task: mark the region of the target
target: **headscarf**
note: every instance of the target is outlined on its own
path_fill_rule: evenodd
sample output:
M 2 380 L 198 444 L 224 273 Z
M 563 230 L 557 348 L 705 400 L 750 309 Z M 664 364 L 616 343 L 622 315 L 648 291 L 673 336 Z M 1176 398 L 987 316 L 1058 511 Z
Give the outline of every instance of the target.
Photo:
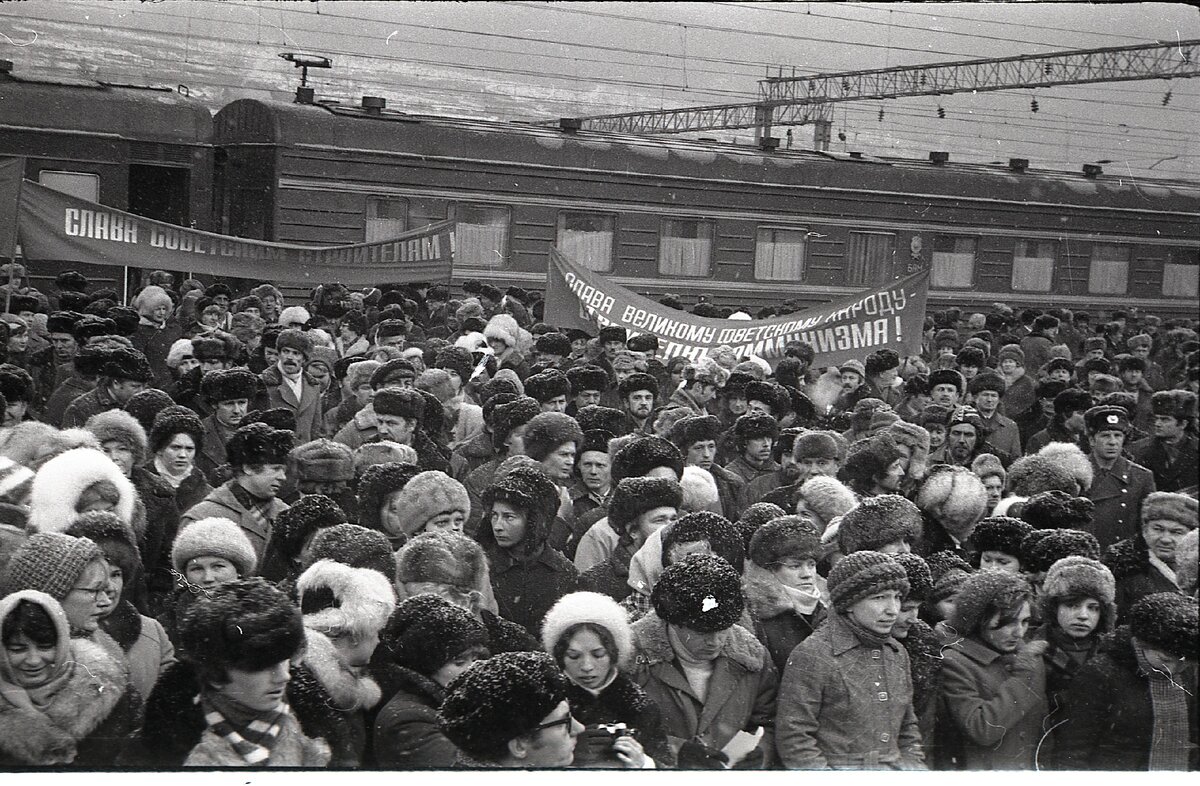
M 47 614 L 54 625 L 56 633 L 56 653 L 50 679 L 41 686 L 29 688 L 18 685 L 6 647 L 0 651 L 0 697 L 18 709 L 34 712 L 44 712 L 58 692 L 72 677 L 74 659 L 71 652 L 68 622 L 61 605 L 48 594 L 35 590 L 22 590 L 8 595 L 0 600 L 0 628 L 21 601 L 29 601 L 41 607 Z

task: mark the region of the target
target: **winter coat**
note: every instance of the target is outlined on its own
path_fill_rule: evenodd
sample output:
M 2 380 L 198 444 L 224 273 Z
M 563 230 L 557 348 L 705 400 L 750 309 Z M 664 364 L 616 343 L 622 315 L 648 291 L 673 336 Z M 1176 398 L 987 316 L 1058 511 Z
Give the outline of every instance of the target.
M 330 765 L 330 749 L 324 740 L 306 737 L 297 718 L 289 715 L 284 718 L 267 764 L 254 766 L 320 768 Z M 202 734 L 200 740 L 183 761 L 182 766 L 211 769 L 249 766 L 229 742 L 206 729 Z
M 176 490 L 160 476 L 144 467 L 133 467 L 130 479 L 145 507 L 146 523 L 145 535 L 139 544 L 147 590 L 152 593 L 166 593 L 173 588 L 174 582 L 171 570 L 170 551 L 179 527 L 180 513 L 176 500 Z
M 195 465 L 204 475 L 208 483 L 214 487 L 224 482 L 221 474 L 222 468 L 226 467 L 227 463 L 226 441 L 232 436 L 232 431 L 226 432 L 216 421 L 214 414 L 201 420 L 204 427 L 204 433 L 202 450 L 196 453 Z M 180 510 L 185 511 L 188 509 L 180 505 Z
M 619 602 L 627 597 L 631 591 L 628 581 L 630 561 L 633 555 L 625 545 L 619 543 L 612 553 L 602 562 L 595 564 L 580 575 L 580 586 L 581 590 L 605 594 Z
M 294 670 L 287 692 L 288 700 L 307 738 L 324 738 L 330 749 L 330 766 L 352 768 L 363 766 L 369 738 L 366 714 L 380 703 L 381 689 L 370 676 L 358 673 L 342 662 L 328 637 L 316 630 L 305 628 L 306 644 L 302 664 Z
M 503 652 L 541 652 L 542 648 L 539 640 L 528 632 L 525 628 L 486 609 L 482 609 L 479 613 L 480 618 L 488 632 L 489 652 L 494 655 Z
M 730 469 L 713 464 L 709 470 L 713 477 L 716 484 L 723 515 L 731 521 L 736 521 L 747 505 L 746 498 L 747 484 L 745 480 Z
M 1115 543 L 1106 550 L 1103 561 L 1113 574 L 1116 581 L 1116 600 L 1118 611 L 1118 620 L 1126 620 L 1131 609 L 1140 599 L 1150 594 L 1161 592 L 1180 592 L 1178 586 L 1168 578 L 1150 562 L 1148 547 L 1140 533 L 1132 538 Z
M 1103 470 L 1096 463 L 1094 457 L 1088 457 L 1094 473 L 1094 480 L 1086 495 L 1095 504 L 1090 531 L 1098 540 L 1102 549 L 1106 548 L 1120 540 L 1133 537 L 1140 529 L 1140 515 L 1141 505 L 1145 497 L 1156 490 L 1153 475 L 1145 468 L 1122 457 L 1117 458 L 1110 470 Z
M 913 706 L 917 717 L 926 764 L 933 769 L 938 769 L 939 754 L 937 750 L 935 729 L 940 698 L 940 674 L 943 662 L 943 642 L 936 632 L 924 621 L 917 619 L 910 624 L 907 636 L 899 641 L 908 653 L 913 686 Z
M 505 457 L 501 455 L 497 455 L 469 472 L 462 481 L 464 488 L 467 490 L 471 509 L 464 530 L 468 535 L 475 536 L 485 527 L 483 504 L 483 495 L 492 483 L 497 468 Z
M 466 478 L 469 473 L 496 457 L 496 450 L 493 443 L 491 432 L 481 432 L 462 444 L 453 449 L 451 459 L 452 477 L 462 481 Z
M 451 768 L 458 749 L 441 731 L 438 724 L 438 710 L 444 698 L 444 690 L 437 683 L 413 670 L 392 664 L 383 667 L 395 691 L 376 717 L 373 729 L 373 745 L 377 767 L 401 770 L 429 768 Z
M 130 683 L 136 691 L 140 702 L 144 702 L 150 694 L 160 675 L 175 661 L 175 649 L 162 625 L 155 619 L 138 614 L 137 610 L 127 601 L 120 601 L 113 612 L 101 621 L 102 629 L 121 647 L 129 670 Z
M 347 445 L 351 450 L 355 450 L 362 445 L 378 441 L 378 432 L 376 415 L 372 406 L 368 404 L 357 411 L 341 429 L 337 431 L 333 438 L 334 441 Z
M 62 415 L 61 428 L 82 428 L 88 419 L 93 415 L 113 409 L 118 409 L 122 406 L 111 396 L 106 388 L 94 387 L 87 392 L 70 401 Z
M 114 744 L 136 728 L 139 697 L 130 687 L 128 669 L 119 657 L 103 645 L 90 639 L 72 638 L 70 642 L 74 663 L 71 675 L 50 700 L 44 713 L 20 709 L 0 698 L 0 767 L 62 765 L 88 769 L 112 766 L 119 750 Z
M 776 744 L 784 766 L 790 769 L 924 769 L 921 739 L 913 706 L 912 681 L 908 656 L 904 648 L 890 637 L 883 647 L 876 648 L 862 642 L 846 623 L 842 614 L 834 614 L 812 635 L 796 647 L 787 661 L 779 691 L 780 712 L 776 722 Z
M 744 486 L 761 477 L 774 474 L 781 466 L 773 460 L 769 460 L 760 467 L 753 467 L 743 456 L 738 455 L 722 467 L 728 472 L 743 482 L 742 494 L 744 497 Z
M 1053 345 L 1052 339 L 1040 331 L 1035 331 L 1021 339 L 1020 345 L 1025 357 L 1025 368 L 1035 372 L 1048 362 L 1050 358 L 1050 350 Z
M 167 365 L 167 357 L 172 344 L 182 336 L 182 329 L 173 321 L 169 321 L 160 327 L 140 321 L 134 333 L 130 338 L 134 348 L 143 353 L 148 361 L 153 375 L 152 385 L 163 390 L 172 380 L 171 368 Z
M 767 650 L 749 631 L 735 624 L 715 662 L 704 703 L 697 698 L 679 664 L 668 636 L 668 625 L 652 611 L 632 625 L 636 655 L 634 668 L 629 675 L 660 709 L 671 750 L 677 755 L 682 744 L 695 739 L 710 748 L 721 749 L 742 730 L 752 732 L 760 726 L 765 730 L 758 747 L 765 757 L 762 766 L 768 766 L 774 758 L 774 731 L 778 677 Z
M 194 466 L 192 472 L 182 481 L 178 487 L 173 489 L 176 506 L 179 512 L 186 511 L 202 500 L 212 491 L 212 487 L 198 467 Z M 157 476 L 162 477 L 152 461 L 143 467 L 148 472 Z M 165 544 L 168 552 L 173 541 L 173 537 L 166 540 Z
M 237 522 L 250 541 L 256 552 L 256 559 L 261 562 L 271 535 L 271 526 L 251 516 L 246 508 L 242 506 L 230 489 L 231 481 L 216 488 L 202 501 L 184 513 L 180 520 L 180 530 L 196 521 L 212 517 L 221 517 Z M 272 499 L 266 516 L 272 521 L 289 506 L 277 499 Z
M 1048 762 L 1043 736 L 1048 729 L 1044 659 L 1000 654 L 973 637 L 956 640 L 945 650 L 942 671 L 942 706 L 939 710 L 939 729 L 947 745 L 943 759 L 950 768 L 974 770 L 1027 770 Z M 1018 661 L 1031 668 L 1027 670 L 1013 670 Z
M 1139 668 L 1129 627 L 1123 626 L 1103 637 L 1098 653 L 1080 668 L 1065 696 L 1064 721 L 1057 729 L 1053 763 L 1055 769 L 1148 771 L 1154 727 L 1153 706 L 1149 679 Z M 1193 742 L 1189 769 L 1197 769 L 1200 763 L 1195 742 L 1197 732 L 1196 671 L 1193 666 L 1176 678 L 1187 692 L 1188 714 L 1191 721 L 1190 738 Z
M 674 760 L 663 723 L 661 710 L 649 697 L 643 689 L 624 674 L 618 672 L 612 682 L 595 694 L 571 682 L 568 686 L 567 699 L 573 717 L 586 727 L 593 730 L 598 725 L 623 723 L 634 732 L 634 736 L 642 745 L 646 755 L 652 759 L 658 767 L 671 766 Z M 624 767 L 623 763 L 610 751 L 598 750 L 591 746 L 581 737 L 576 746 L 573 767 Z
M 1130 451 L 1134 461 L 1147 469 L 1153 474 L 1156 491 L 1178 492 L 1197 485 L 1200 442 L 1195 438 L 1186 437 L 1180 442 L 1175 460 L 1171 461 L 1161 440 L 1151 437 L 1132 443 Z
M 68 407 L 77 398 L 96 389 L 96 379 L 85 379 L 76 373 L 60 381 L 49 397 L 43 409 L 42 419 L 49 424 L 59 428 L 63 427 L 63 418 Z
M 321 392 L 301 376 L 301 392 L 298 399 L 289 386 L 283 383 L 282 378 L 277 366 L 272 366 L 263 371 L 260 378 L 265 386 L 269 403 L 266 408 L 284 408 L 294 413 L 296 420 L 295 440 L 297 445 L 303 444 L 317 438 L 324 436 L 322 412 L 320 402 Z
M 534 637 L 539 634 L 543 617 L 560 598 L 578 589 L 579 577 L 575 567 L 559 552 L 543 544 L 533 557 L 514 557 L 511 552 L 491 544 L 485 544 L 485 552 L 489 560 L 491 582 L 501 616 L 524 627 Z
M 743 582 L 743 591 L 749 608 L 763 631 L 762 643 L 767 647 L 777 671 L 782 673 L 794 648 L 811 635 L 827 617 L 827 607 L 819 601 L 811 613 L 805 614 L 797 607 L 783 585 L 771 578 L 746 578 Z
M 340 402 L 326 410 L 323 416 L 323 429 L 326 434 L 337 434 L 362 408 L 355 397 L 343 398 Z

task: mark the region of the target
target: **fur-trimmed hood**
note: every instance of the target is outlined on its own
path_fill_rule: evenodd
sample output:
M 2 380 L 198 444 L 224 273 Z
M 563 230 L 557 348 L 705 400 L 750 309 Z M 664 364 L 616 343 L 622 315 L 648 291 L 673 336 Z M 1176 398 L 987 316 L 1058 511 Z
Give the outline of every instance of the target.
M 370 675 L 357 673 L 342 661 L 329 638 L 317 630 L 305 628 L 307 647 L 302 661 L 308 667 L 332 700 L 332 708 L 343 713 L 371 709 L 379 704 L 381 697 L 380 687 Z
M 673 662 L 676 656 L 668 636 L 668 625 L 652 610 L 632 625 L 637 661 L 649 666 Z M 748 672 L 757 673 L 762 667 L 767 654 L 765 647 L 749 632 L 737 623 L 729 628 L 731 635 L 726 639 L 718 658 L 725 658 Z
M 131 482 L 108 457 L 98 450 L 84 447 L 68 450 L 47 462 L 39 469 L 32 482 L 28 527 L 31 532 L 62 532 L 78 517 L 75 507 L 80 497 L 88 487 L 99 481 L 108 481 L 117 489 L 119 497 L 115 512 L 125 524 L 132 526 L 137 494 Z

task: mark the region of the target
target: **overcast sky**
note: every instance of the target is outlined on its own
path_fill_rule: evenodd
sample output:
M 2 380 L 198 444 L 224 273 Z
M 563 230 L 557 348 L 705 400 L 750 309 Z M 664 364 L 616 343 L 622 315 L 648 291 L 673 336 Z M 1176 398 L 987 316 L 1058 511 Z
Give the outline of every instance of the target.
M 357 102 L 364 94 L 385 96 L 391 108 L 507 119 L 549 118 L 753 100 L 768 68 L 783 66 L 788 74 L 883 68 L 889 66 L 1200 38 L 1200 19 L 1195 8 L 1180 4 L 1093 5 L 1089 4 L 586 3 L 497 2 L 489 3 L 283 3 L 182 0 L 154 3 L 36 0 L 0 5 L 0 57 L 13 60 L 17 72 L 185 86 L 215 109 L 238 97 L 289 99 L 299 74 L 276 56 L 284 50 L 330 55 L 335 68 L 310 74 L 319 96 Z M 1029 157 L 1034 167 L 1078 170 L 1083 163 L 1107 160 L 1105 172 L 1200 180 L 1200 149 L 1194 128 L 1200 112 L 1200 81 L 1149 81 L 839 104 L 834 115 L 834 149 L 925 158 L 930 150 L 948 150 L 954 159 L 985 162 Z M 796 146 L 811 146 L 811 127 L 794 129 Z M 1029 111 L 1036 96 L 1040 112 Z

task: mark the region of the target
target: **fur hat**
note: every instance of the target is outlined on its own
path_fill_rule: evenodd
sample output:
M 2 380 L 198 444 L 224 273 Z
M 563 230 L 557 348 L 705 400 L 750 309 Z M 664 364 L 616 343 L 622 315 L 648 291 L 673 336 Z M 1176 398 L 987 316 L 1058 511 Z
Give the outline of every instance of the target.
M 702 441 L 719 441 L 722 431 L 720 421 L 715 415 L 690 415 L 675 422 L 672 426 L 668 435 L 671 442 L 682 451 L 687 451 L 694 443 Z
M 987 491 L 981 480 L 967 468 L 945 465 L 935 465 L 918 492 L 915 501 L 918 508 L 925 514 L 933 518 L 955 537 L 962 540 L 970 536 L 975 524 L 987 514 Z
M 89 563 L 104 558 L 101 549 L 89 538 L 69 536 L 61 532 L 33 532 L 12 554 L 3 572 L 3 595 L 23 590 L 35 590 L 44 592 L 60 602 L 67 596 Z M 62 522 L 64 530 L 69 522 Z
M 659 391 L 659 387 L 657 382 L 654 377 L 649 374 L 640 372 L 635 372 L 627 377 L 618 384 L 618 392 L 621 399 L 625 399 L 634 392 L 643 391 L 649 391 L 657 398 Z
M 117 348 L 108 352 L 99 369 L 99 376 L 106 377 L 117 380 L 128 380 L 144 382 L 150 382 L 154 376 L 149 362 L 144 354 L 136 349 Z
M 204 427 L 199 417 L 189 408 L 175 405 L 164 408 L 155 415 L 149 436 L 149 448 L 152 453 L 156 453 L 163 448 L 178 434 L 186 434 L 191 437 L 198 453 L 203 447 Z
M 680 510 L 688 512 L 704 511 L 721 512 L 722 508 L 719 491 L 715 479 L 710 471 L 697 466 L 685 466 L 680 482 L 683 494 Z
M 1132 634 L 1139 642 L 1162 650 L 1178 658 L 1195 661 L 1200 653 L 1200 627 L 1198 623 L 1198 608 L 1196 598 L 1185 597 L 1175 592 L 1161 592 L 1148 595 L 1139 600 L 1130 610 L 1130 626 Z
M 1024 539 L 1033 529 L 1029 524 L 1022 520 L 1006 516 L 991 516 L 981 520 L 971 536 L 973 545 L 978 552 L 993 551 L 1012 556 L 1020 560 L 1021 554 L 1021 545 Z
M 1055 620 L 1058 604 L 1065 599 L 1084 597 L 1093 598 L 1105 606 L 1104 613 L 1101 618 L 1103 632 L 1111 631 L 1115 626 L 1117 615 L 1115 578 L 1109 569 L 1097 560 L 1081 556 L 1069 556 L 1058 560 L 1051 565 L 1043 581 L 1039 599 L 1044 620 Z
M 414 380 L 416 376 L 416 369 L 409 360 L 402 358 L 394 358 L 381 364 L 372 374 L 370 381 L 371 386 L 376 389 L 387 387 L 398 380 L 407 379 Z
M 675 545 L 704 541 L 708 543 L 712 551 L 726 561 L 740 574 L 744 566 L 745 554 L 745 544 L 737 528 L 723 516 L 709 511 L 691 512 L 680 517 L 676 522 L 662 531 L 662 546 L 661 563 L 665 566 Z
M 742 512 L 735 526 L 743 537 L 744 545 L 747 550 L 755 532 L 762 526 L 773 519 L 783 517 L 787 515 L 784 509 L 773 503 L 759 502 L 748 506 Z
M 775 418 L 769 415 L 753 412 L 749 412 L 737 418 L 733 427 L 734 438 L 739 441 L 763 438 L 769 438 L 773 440 L 778 436 L 779 425 Z
M 977 395 L 982 392 L 987 391 L 994 392 L 1001 396 L 1004 395 L 1007 385 L 1005 379 L 999 374 L 992 372 L 984 372 L 971 379 L 968 385 L 968 392 L 973 395 Z
M 52 458 L 40 467 L 33 480 L 30 492 L 30 510 L 27 528 L 30 532 L 62 532 L 78 515 L 76 508 L 82 493 L 94 484 L 104 482 L 115 488 L 118 498 L 114 511 L 124 523 L 132 525 L 137 493 L 129 480 L 105 454 L 93 448 L 83 447 L 68 450 Z
M 645 333 L 629 337 L 626 342 L 627 348 L 632 351 L 653 355 L 658 352 L 659 346 L 658 338 L 655 334 Z
M 132 305 L 140 316 L 149 316 L 155 309 L 165 307 L 169 314 L 173 306 L 172 300 L 165 290 L 158 286 L 152 285 L 144 288 L 134 299 Z
M 233 564 L 240 577 L 245 578 L 254 574 L 257 561 L 256 553 L 248 538 L 237 524 L 226 518 L 211 517 L 187 524 L 180 529 L 171 547 L 171 563 L 178 574 L 185 575 L 188 561 L 197 557 L 219 557 L 227 560 Z
M 925 559 L 913 553 L 898 553 L 890 556 L 904 568 L 910 587 L 906 600 L 911 600 L 923 602 L 929 598 L 933 591 L 933 582 L 931 570 Z
M 838 534 L 838 539 L 841 552 L 847 555 L 860 551 L 872 551 L 888 544 L 903 540 L 912 544 L 920 541 L 923 521 L 918 507 L 904 497 L 893 494 L 886 494 L 867 498 L 842 516 Z
M 435 358 L 434 367 L 441 368 L 457 374 L 464 384 L 470 380 L 475 364 L 470 352 L 460 347 L 449 346 L 439 351 Z
M 570 383 L 566 375 L 560 371 L 552 369 L 527 377 L 524 382 L 526 395 L 530 396 L 541 403 L 545 403 L 559 396 L 570 396 Z
M 101 550 L 106 560 L 120 568 L 124 576 L 125 586 L 133 588 L 136 578 L 142 573 L 142 561 L 135 534 L 130 526 L 113 513 L 104 511 L 91 511 L 77 517 L 65 531 L 66 535 L 91 540 Z
M 483 332 L 485 339 L 500 341 L 510 348 L 515 348 L 520 340 L 520 327 L 514 318 L 505 312 L 491 317 Z
M 1165 390 L 1156 392 L 1151 397 L 1151 407 L 1154 415 L 1173 417 L 1178 420 L 1197 419 L 1197 395 L 1191 391 L 1183 390 Z
M 999 477 L 1002 487 L 1005 482 L 1007 477 L 1007 473 L 998 457 L 989 453 L 981 453 L 975 457 L 971 465 L 971 471 L 978 476 L 981 480 L 993 476 Z
M 751 560 L 760 567 L 769 568 L 785 559 L 818 559 L 821 549 L 818 529 L 811 521 L 799 516 L 781 516 L 767 522 L 757 528 L 750 540 L 748 554 Z
M 253 423 L 239 427 L 226 443 L 227 462 L 234 468 L 257 464 L 286 464 L 288 456 L 294 445 L 294 434 L 289 431 L 275 429 L 264 423 Z
M 377 324 L 375 337 L 377 341 L 387 338 L 399 336 L 406 336 L 408 332 L 408 326 L 404 319 L 383 319 Z
M 83 315 L 75 311 L 65 310 L 61 310 L 50 313 L 47 318 L 46 331 L 47 335 L 56 334 L 54 333 L 72 335 L 76 324 Z
M 354 477 L 353 454 L 348 446 L 328 439 L 317 439 L 295 447 L 289 455 L 290 463 L 294 468 L 296 480 L 300 481 L 323 482 L 352 481 Z
M 705 357 L 695 361 L 690 362 L 683 367 L 683 379 L 689 383 L 697 382 L 714 385 L 719 388 L 725 384 L 730 372 L 711 358 Z
M 651 510 L 662 507 L 681 508 L 683 493 L 680 484 L 669 479 L 634 476 L 622 479 L 616 486 L 608 505 L 608 525 L 619 535 L 625 535 L 629 527 L 638 517 Z
M 1013 344 L 1007 344 L 999 349 L 997 353 L 997 364 L 1001 363 L 1007 359 L 1015 360 L 1019 366 L 1024 367 L 1025 363 L 1025 354 L 1019 345 Z
M 405 534 L 411 535 L 421 531 L 429 521 L 440 515 L 455 512 L 461 513 L 464 520 L 469 518 L 471 510 L 470 500 L 465 488 L 460 482 L 440 471 L 432 470 L 418 473 L 401 488 L 396 506 L 405 524 Z
M 118 442 L 133 454 L 133 462 L 135 466 L 142 464 L 147 457 L 147 436 L 142 426 L 132 414 L 120 409 L 113 409 L 97 413 L 88 418 L 84 427 L 93 434 L 101 445 L 110 441 Z
M 295 324 L 307 324 L 311 319 L 311 314 L 304 308 L 300 306 L 290 306 L 285 308 L 281 311 L 277 320 L 279 325 L 284 326 Z
M 488 629 L 469 612 L 436 595 L 423 593 L 402 600 L 397 606 L 381 632 L 379 653 L 387 661 L 430 677 L 454 658 L 472 649 L 486 652 L 488 643 Z
M 482 506 L 486 516 L 496 502 L 504 502 L 522 510 L 526 517 L 526 533 L 520 547 L 527 553 L 534 553 L 545 543 L 556 515 L 560 500 L 556 486 L 540 469 L 529 466 L 520 466 L 501 477 L 497 470 L 497 477 L 483 494 Z
M 891 436 L 898 445 L 906 446 L 910 450 L 910 455 L 907 475 L 914 478 L 923 478 L 927 470 L 930 445 L 930 439 L 928 431 L 921 426 L 904 421 L 899 421 L 888 426 L 881 432 Z
M 626 422 L 626 414 L 618 409 L 597 405 L 589 405 L 579 409 L 575 416 L 580 428 L 585 432 L 598 429 L 610 432 L 615 435 L 623 432 L 627 429 Z
M 866 357 L 864 369 L 868 377 L 875 376 L 888 370 L 898 368 L 900 364 L 900 356 L 896 351 L 889 349 L 882 349 L 871 353 Z
M 415 389 L 409 388 L 387 387 L 377 391 L 372 403 L 376 415 L 394 416 L 417 421 L 418 426 L 424 421 L 425 407 L 424 397 Z
M 488 762 L 500 760 L 507 754 L 509 740 L 533 732 L 567 697 L 568 681 L 550 655 L 532 652 L 506 652 L 477 663 L 452 683 L 439 710 L 439 726 L 443 734 L 459 749 L 472 758 Z
M 55 282 L 61 293 L 67 291 L 80 292 L 84 292 L 90 284 L 89 280 L 83 275 L 77 271 L 73 270 L 69 270 L 61 273 L 56 276 Z
M 1032 600 L 1032 590 L 1027 580 L 1021 575 L 999 570 L 985 570 L 971 574 L 960 586 L 955 598 L 955 608 L 947 622 L 960 636 L 969 636 L 977 631 L 983 621 L 983 616 L 990 604 L 1004 609 L 1015 605 L 1019 599 Z
M 218 360 L 225 361 L 234 359 L 237 352 L 237 341 L 232 336 L 222 333 L 216 333 L 209 336 L 197 336 L 192 339 L 192 356 L 198 360 Z
M 525 396 L 521 397 L 509 403 L 496 406 L 492 411 L 490 425 L 492 431 L 494 444 L 498 447 L 504 445 L 512 432 L 518 428 L 529 423 L 532 419 L 541 413 L 540 406 L 535 399 Z
M 1027 498 L 1046 491 L 1057 490 L 1066 493 L 1073 493 L 1077 491 L 1077 482 L 1066 469 L 1045 456 L 1036 454 L 1028 456 L 1024 456 L 1011 464 L 1008 471 L 1009 494 Z
M 583 440 L 583 432 L 574 418 L 559 412 L 541 412 L 528 421 L 524 441 L 525 454 L 537 461 L 542 461 L 563 444 L 570 442 L 577 448 Z
M 926 560 L 933 582 L 933 587 L 927 599 L 931 603 L 936 603 L 952 596 L 956 593 L 968 576 L 972 574 L 972 567 L 953 551 L 940 551 L 929 556 Z
M 286 407 L 277 407 L 269 409 L 250 411 L 240 419 L 237 426 L 242 427 L 257 423 L 266 425 L 273 429 L 294 432 L 297 427 L 294 410 Z
M 593 592 L 580 591 L 568 594 L 559 599 L 545 615 L 541 633 L 541 642 L 546 652 L 554 656 L 557 647 L 567 645 L 562 640 L 569 630 L 580 625 L 589 624 L 606 630 L 612 638 L 617 651 L 611 654 L 619 669 L 627 670 L 632 666 L 634 655 L 633 637 L 626 612 L 609 596 Z
M 297 558 L 309 538 L 319 530 L 347 522 L 347 516 L 340 506 L 332 499 L 322 494 L 306 494 L 289 507 L 279 513 L 273 524 L 271 538 L 272 547 L 280 547 L 284 554 L 293 559 Z
M 1090 527 L 1094 511 L 1094 503 L 1086 497 L 1076 497 L 1058 489 L 1032 495 L 1024 504 L 1020 517 L 1035 529 L 1047 529 L 1070 528 L 1084 530 Z
M 1198 503 L 1196 499 L 1185 494 L 1169 492 L 1152 492 L 1143 501 L 1141 511 L 1141 520 L 1144 526 L 1152 521 L 1161 520 L 1167 520 L 1184 526 L 1191 530 L 1197 529 Z
M 593 365 L 585 365 L 571 368 L 567 371 L 567 375 L 573 396 L 589 390 L 605 392 L 609 385 L 609 378 L 604 369 Z
M 295 656 L 304 647 L 305 637 L 300 611 L 285 594 L 260 577 L 229 582 L 199 596 L 183 613 L 178 624 L 178 653 L 184 661 L 202 667 L 221 669 L 236 668 L 247 671 L 259 671 Z
M 480 544 L 465 535 L 449 531 L 423 532 L 404 545 L 397 554 L 396 581 L 401 584 L 413 582 L 430 582 L 450 585 L 464 592 L 475 591 L 483 592 L 490 582 L 486 556 Z
M 166 393 L 156 388 L 146 388 L 134 395 L 125 403 L 124 410 L 133 416 L 148 436 L 155 418 L 160 411 L 174 405 L 172 398 Z
M 200 386 L 202 395 L 213 405 L 226 401 L 240 399 L 252 399 L 256 396 L 258 388 L 258 378 L 246 369 L 236 368 L 225 370 L 217 370 L 208 372 L 203 375 Z
M 602 344 L 615 341 L 622 343 L 626 343 L 628 339 L 625 327 L 609 325 L 601 328 L 599 332 L 599 340 Z
M 389 495 L 402 490 L 406 484 L 422 471 L 414 464 L 395 462 L 385 462 L 368 466 L 362 473 L 357 486 L 357 499 L 359 511 L 359 523 L 371 529 L 381 529 L 380 510 Z M 401 533 L 390 533 L 396 535 Z
M 928 382 L 931 392 L 937 385 L 948 384 L 955 386 L 960 396 L 965 392 L 966 384 L 965 379 L 959 371 L 952 369 L 939 369 L 930 373 Z
M 800 489 L 800 496 L 803 500 L 805 507 L 818 517 L 826 528 L 836 517 L 843 516 L 858 505 L 858 500 L 852 491 L 836 478 L 825 476 L 815 476 L 805 481 Z
M 297 578 L 296 595 L 305 626 L 331 636 L 347 633 L 363 638 L 379 632 L 396 606 L 395 592 L 389 579 L 374 570 L 353 567 L 328 559 L 321 559 L 310 566 Z
M 713 632 L 726 630 L 737 622 L 745 608 L 739 573 L 723 559 L 714 555 L 692 554 L 682 561 L 666 567 L 653 588 L 650 599 L 657 616 L 667 623 L 685 627 L 701 632 Z
M 869 438 L 859 440 L 851 445 L 844 464 L 839 471 L 838 477 L 862 493 L 868 493 L 872 488 L 876 478 L 884 476 L 892 464 L 903 457 L 892 437 L 886 434 L 879 434 Z
M 278 336 L 276 340 L 276 349 L 280 351 L 286 348 L 291 348 L 303 354 L 306 358 L 311 355 L 313 348 L 313 339 L 305 332 L 295 328 L 290 328 L 282 331 Z M 290 309 L 285 309 L 285 314 Z
M 845 439 L 841 434 L 831 431 L 814 430 L 806 432 L 797 437 L 793 446 L 793 458 L 797 461 L 801 461 L 807 458 L 819 458 L 836 461 L 840 464 L 845 461 L 848 446 Z
M 643 476 L 657 467 L 666 467 L 672 469 L 678 477 L 682 477 L 684 465 L 684 455 L 672 443 L 658 437 L 647 436 L 635 438 L 616 451 L 612 458 L 612 464 L 610 473 L 612 482 L 617 483 L 627 477 Z
M 1092 484 L 1094 471 L 1088 458 L 1076 444 L 1063 442 L 1050 442 L 1038 451 L 1038 455 L 1050 460 L 1053 464 L 1068 471 L 1082 491 L 1087 491 Z
M 553 331 L 540 334 L 535 341 L 535 350 L 540 353 L 566 357 L 570 355 L 572 350 L 571 341 L 565 334 Z
M 0 367 L 0 394 L 8 403 L 25 402 L 32 402 L 34 385 L 32 377 L 25 369 L 5 362 Z
M 309 544 L 306 567 L 322 559 L 332 560 L 356 568 L 366 568 L 371 569 L 390 579 L 395 575 L 396 560 L 390 543 L 383 533 L 353 524 L 340 524 L 318 530 Z
M 866 375 L 864 365 L 856 359 L 851 359 L 839 365 L 839 370 L 843 373 L 848 371 L 857 374 L 860 378 L 865 379 Z
M 1046 571 L 1057 561 L 1069 556 L 1078 556 L 1096 560 L 1100 559 L 1101 551 L 1099 543 L 1094 536 L 1087 532 L 1073 529 L 1035 529 L 1026 535 L 1021 544 L 1020 562 L 1023 570 L 1034 574 Z
M 893 590 L 900 592 L 902 597 L 907 595 L 911 588 L 904 567 L 889 555 L 873 551 L 858 551 L 847 555 L 834 566 L 827 579 L 831 603 L 836 611 L 845 613 L 859 601 L 879 592 Z

